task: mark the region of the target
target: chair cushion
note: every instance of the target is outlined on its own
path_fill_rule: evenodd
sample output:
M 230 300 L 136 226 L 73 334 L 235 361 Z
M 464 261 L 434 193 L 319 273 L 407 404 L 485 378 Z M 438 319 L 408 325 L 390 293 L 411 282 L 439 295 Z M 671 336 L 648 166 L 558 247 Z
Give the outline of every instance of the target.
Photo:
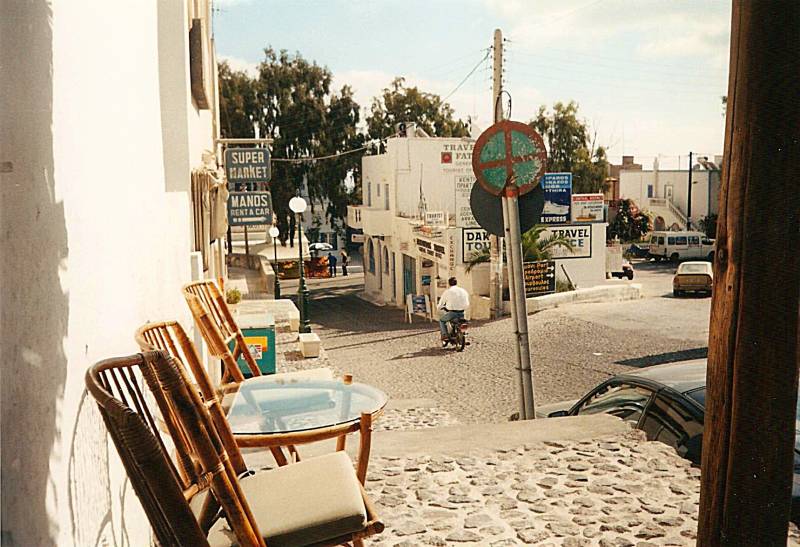
M 261 471 L 241 479 L 241 486 L 257 521 L 261 533 L 270 547 L 296 546 L 313 544 L 361 530 L 366 526 L 367 516 L 359 484 L 350 459 L 344 451 L 330 454 L 267 471 Z M 208 537 L 211 547 L 231 546 L 236 544 L 235 537 L 225 519 L 219 519 L 212 528 Z

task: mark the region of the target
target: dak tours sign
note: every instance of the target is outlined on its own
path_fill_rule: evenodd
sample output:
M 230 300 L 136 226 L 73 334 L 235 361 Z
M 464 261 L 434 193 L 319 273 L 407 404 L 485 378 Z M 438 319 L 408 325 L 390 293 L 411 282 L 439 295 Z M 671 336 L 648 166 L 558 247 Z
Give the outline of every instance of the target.
M 270 157 L 269 150 L 265 148 L 228 148 L 225 152 L 225 168 L 228 184 L 234 186 L 240 184 L 267 183 L 271 178 Z
M 272 224 L 272 213 L 271 194 L 268 192 L 231 192 L 229 196 L 228 205 L 228 219 L 231 226 Z
M 524 195 L 535 188 L 545 171 L 547 156 L 542 137 L 532 128 L 526 124 L 508 120 L 504 120 L 493 125 L 481 134 L 475 144 L 472 156 L 473 171 L 478 181 L 485 190 L 494 195 L 500 195 L 510 179 L 520 195 Z
M 523 273 L 526 297 L 532 297 L 555 292 L 556 288 L 555 261 L 523 262 Z

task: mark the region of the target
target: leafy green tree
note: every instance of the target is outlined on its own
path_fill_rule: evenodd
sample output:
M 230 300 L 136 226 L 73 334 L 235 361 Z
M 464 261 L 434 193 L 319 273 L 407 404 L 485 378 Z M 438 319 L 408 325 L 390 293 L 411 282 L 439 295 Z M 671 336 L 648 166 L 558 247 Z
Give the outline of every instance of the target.
M 573 100 L 566 104 L 559 102 L 555 103 L 550 113 L 544 105 L 540 106 L 537 116 L 529 124 L 544 138 L 548 151 L 547 172 L 571 172 L 573 176 L 573 193 L 595 193 L 603 190 L 608 171 L 608 162 L 605 149 L 601 146 L 595 147 L 594 136 L 590 136 L 587 124 L 578 118 L 578 105 Z
M 617 238 L 622 242 L 631 242 L 640 240 L 650 231 L 650 218 L 634 207 L 632 202 L 629 198 L 620 201 L 618 210 L 614 218 L 609 224 L 607 228 L 607 239 L 610 240 Z
M 256 88 L 254 80 L 244 71 L 233 71 L 226 61 L 221 61 L 218 66 L 220 93 L 220 111 L 221 133 L 223 137 L 253 138 L 255 135 Z
M 373 98 L 370 116 L 366 119 L 370 138 L 383 140 L 395 133 L 395 124 L 402 122 L 414 122 L 431 137 L 461 137 L 469 135 L 468 123 L 454 117 L 454 112 L 449 103 L 443 102 L 440 96 L 422 91 L 415 87 L 406 87 L 404 78 L 400 77 L 394 79 L 388 88 L 383 89 L 382 96 Z
M 561 235 L 552 234 L 546 238 L 542 238 L 542 234 L 547 227 L 544 225 L 537 225 L 523 234 L 521 240 L 523 257 L 523 261 L 536 261 L 551 260 L 553 248 L 561 247 L 571 251 L 575 248 L 574 247 L 571 240 Z M 488 247 L 485 247 L 480 250 L 473 253 L 467 261 L 467 272 L 471 271 L 478 264 L 490 262 L 490 252 Z
M 254 137 L 257 130 L 259 136 L 272 138 L 272 181 L 270 185 L 276 219 L 283 241 L 294 239 L 294 216 L 288 208 L 288 202 L 305 185 L 313 208 L 316 201 L 325 204 L 324 216 L 335 226 L 343 224 L 347 204 L 353 198 L 344 185 L 347 180 L 360 181 L 360 158 L 364 151 L 338 155 L 363 146 L 366 138 L 356 129 L 360 121 L 360 108 L 353 98 L 352 90 L 346 86 L 337 93 L 330 90 L 332 75 L 329 70 L 303 58 L 299 53 L 289 54 L 285 50 L 277 51 L 270 47 L 264 50 L 264 59 L 258 67 L 258 76 L 252 79 L 244 72 L 231 71 L 227 64 L 220 63 L 221 117 L 222 135 L 228 137 Z M 311 161 L 307 160 L 332 155 L 330 159 Z

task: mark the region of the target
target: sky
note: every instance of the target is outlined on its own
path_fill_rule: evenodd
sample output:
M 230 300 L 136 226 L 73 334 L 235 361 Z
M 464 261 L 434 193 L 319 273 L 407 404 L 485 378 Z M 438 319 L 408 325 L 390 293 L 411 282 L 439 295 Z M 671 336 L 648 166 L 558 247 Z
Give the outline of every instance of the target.
M 711 156 L 722 153 L 724 124 L 721 96 L 727 94 L 730 29 L 730 1 L 715 0 L 215 0 L 214 33 L 218 56 L 238 69 L 255 71 L 266 46 L 298 53 L 332 70 L 334 90 L 350 84 L 365 116 L 373 99 L 399 75 L 409 84 L 447 98 L 459 118 L 471 117 L 479 131 L 491 125 L 492 97 L 491 55 L 487 55 L 496 27 L 504 32 L 504 89 L 511 95 L 511 119 L 528 122 L 542 106 L 575 100 L 598 145 L 606 146 L 611 161 L 618 164 L 623 154 L 632 155 L 648 170 L 657 156 L 661 168 L 686 168 L 689 152 Z

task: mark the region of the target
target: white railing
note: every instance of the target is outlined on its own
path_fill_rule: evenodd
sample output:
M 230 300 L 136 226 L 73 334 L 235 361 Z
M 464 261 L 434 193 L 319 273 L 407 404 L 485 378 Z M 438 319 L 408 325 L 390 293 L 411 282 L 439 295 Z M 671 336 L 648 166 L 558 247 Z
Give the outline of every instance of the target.
M 675 217 L 681 221 L 684 226 L 688 226 L 687 217 L 683 213 L 671 200 L 664 198 L 649 198 L 649 203 L 651 207 L 664 207 L 668 209 Z
M 667 201 L 669 209 L 675 216 L 681 220 L 684 225 L 688 227 L 688 220 L 686 216 L 674 205 L 672 201 Z

